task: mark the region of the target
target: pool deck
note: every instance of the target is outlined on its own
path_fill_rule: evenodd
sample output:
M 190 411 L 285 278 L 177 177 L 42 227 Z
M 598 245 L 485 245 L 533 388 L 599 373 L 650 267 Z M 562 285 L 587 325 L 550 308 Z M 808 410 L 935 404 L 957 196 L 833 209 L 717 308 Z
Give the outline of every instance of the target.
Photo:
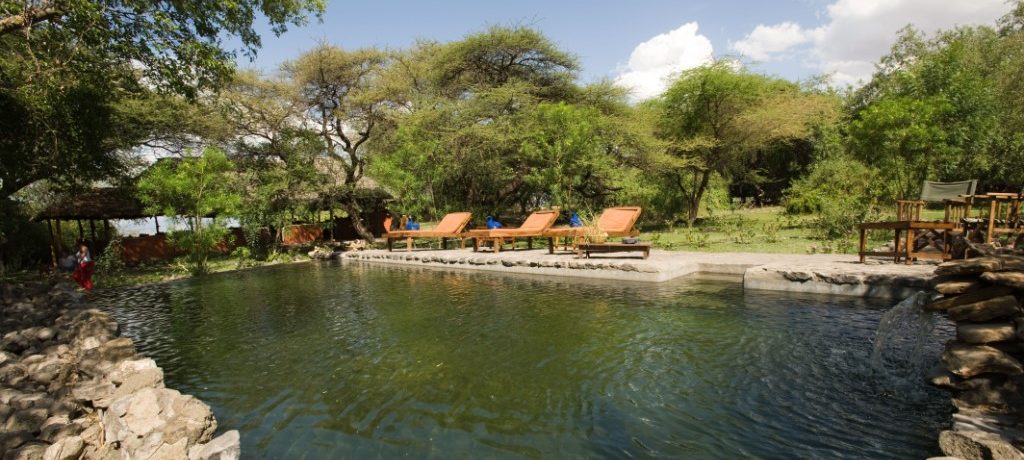
M 372 250 L 347 252 L 342 255 L 343 260 L 384 264 L 455 268 L 482 271 L 649 282 L 665 282 L 695 274 L 721 274 L 742 277 L 745 288 L 750 289 L 891 298 L 904 298 L 925 287 L 935 268 L 934 264 L 903 265 L 873 260 L 861 265 L 856 255 L 811 255 L 744 253 L 706 253 L 652 250 L 649 258 L 644 260 L 635 253 L 599 254 L 587 259 L 578 259 L 566 252 L 551 254 L 545 249 L 506 251 L 496 254 L 488 251 L 474 252 L 470 249 L 437 250 L 420 249 L 409 252 L 402 251 Z

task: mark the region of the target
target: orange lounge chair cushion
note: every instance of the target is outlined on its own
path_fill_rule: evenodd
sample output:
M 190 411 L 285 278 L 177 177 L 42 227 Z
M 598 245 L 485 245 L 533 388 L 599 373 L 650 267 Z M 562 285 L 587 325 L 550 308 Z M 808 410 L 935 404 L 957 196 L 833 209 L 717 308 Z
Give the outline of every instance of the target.
M 468 223 L 471 217 L 471 213 L 467 212 L 448 213 L 438 224 L 435 228 L 422 230 L 401 230 L 389 232 L 384 236 L 390 238 L 421 237 L 457 237 L 463 229 Z
M 475 237 L 488 237 L 492 238 L 511 237 L 540 236 L 554 223 L 558 216 L 558 212 L 553 210 L 547 210 L 543 211 L 535 211 L 526 219 L 520 227 L 507 229 L 483 229 L 473 230 L 466 232 L 466 236 Z
M 634 231 L 634 226 L 641 212 L 641 207 L 615 207 L 605 209 L 599 218 L 597 224 L 599 229 L 610 236 L 631 236 Z M 557 227 L 546 230 L 543 236 L 550 237 L 581 237 L 585 235 L 585 229 L 582 227 Z

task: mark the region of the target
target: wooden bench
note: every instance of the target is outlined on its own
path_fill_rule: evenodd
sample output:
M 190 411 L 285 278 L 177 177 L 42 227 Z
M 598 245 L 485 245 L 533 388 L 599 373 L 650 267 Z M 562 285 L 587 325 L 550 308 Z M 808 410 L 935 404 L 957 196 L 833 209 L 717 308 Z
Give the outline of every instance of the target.
M 947 222 L 895 221 L 891 222 L 863 223 L 859 225 L 860 236 L 859 253 L 860 263 L 864 262 L 866 256 L 886 256 L 893 257 L 895 263 L 899 263 L 902 257 L 908 265 L 916 258 L 935 258 L 945 260 L 950 259 L 951 247 L 950 234 L 956 227 L 955 223 Z M 894 230 L 894 252 L 877 252 L 867 251 L 866 245 L 867 241 L 866 236 L 867 230 Z M 929 230 L 943 233 L 943 247 L 941 252 L 936 253 L 914 251 L 916 230 Z
M 647 242 L 629 244 L 625 243 L 614 243 L 610 242 L 602 243 L 584 243 L 577 244 L 576 258 L 580 258 L 584 257 L 589 258 L 591 253 L 637 252 L 643 252 L 643 260 L 649 257 L 651 243 Z

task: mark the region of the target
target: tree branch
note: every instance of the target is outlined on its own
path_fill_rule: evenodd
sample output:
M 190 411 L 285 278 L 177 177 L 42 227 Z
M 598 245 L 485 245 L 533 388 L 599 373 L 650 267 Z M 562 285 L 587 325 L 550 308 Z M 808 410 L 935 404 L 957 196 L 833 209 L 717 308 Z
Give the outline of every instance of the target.
M 28 7 L 24 12 L 11 16 L 0 18 L 0 36 L 23 29 L 28 27 L 35 23 L 49 21 L 64 15 L 63 11 L 52 4 L 45 4 L 47 5 L 35 7 Z

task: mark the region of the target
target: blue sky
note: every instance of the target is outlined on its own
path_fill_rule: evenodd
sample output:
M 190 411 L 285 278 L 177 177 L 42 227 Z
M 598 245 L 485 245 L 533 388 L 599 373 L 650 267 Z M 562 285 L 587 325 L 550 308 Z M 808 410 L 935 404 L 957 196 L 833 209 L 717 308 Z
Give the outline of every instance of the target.
M 404 49 L 418 38 L 452 41 L 495 24 L 525 24 L 541 30 L 561 48 L 577 55 L 582 66 L 581 79 L 586 82 L 608 77 L 634 89 L 640 99 L 658 93 L 667 75 L 704 63 L 712 56 L 742 56 L 758 71 L 795 80 L 818 74 L 831 74 L 836 84 L 853 84 L 870 76 L 872 63 L 887 51 L 898 29 L 911 22 L 927 32 L 964 24 L 989 24 L 1010 9 L 1002 0 L 797 0 L 643 1 L 527 0 L 505 1 L 435 0 L 431 1 L 381 0 L 373 2 L 331 1 L 322 22 L 313 21 L 305 27 L 293 28 L 281 37 L 274 37 L 266 27 L 259 27 L 265 43 L 254 63 L 242 58 L 238 64 L 270 71 L 322 40 L 347 48 L 370 46 Z

